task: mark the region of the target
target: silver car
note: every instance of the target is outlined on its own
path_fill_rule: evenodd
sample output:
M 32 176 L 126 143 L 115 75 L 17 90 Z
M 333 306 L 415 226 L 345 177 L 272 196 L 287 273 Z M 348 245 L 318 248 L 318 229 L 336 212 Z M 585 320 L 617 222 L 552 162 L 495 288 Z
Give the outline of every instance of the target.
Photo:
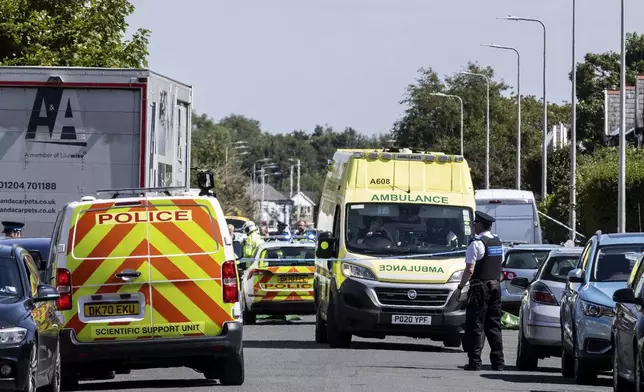
M 576 267 L 583 248 L 579 247 L 563 247 L 550 251 L 546 259 L 540 267 L 533 281 L 527 278 L 516 278 L 511 281 L 511 285 L 525 290 L 523 294 L 519 315 L 519 332 L 516 363 L 517 368 L 521 370 L 535 370 L 538 365 L 538 360 L 547 357 L 561 355 L 561 346 L 560 303 L 567 280 L 568 273 Z
M 502 267 L 502 274 L 500 283 L 502 296 L 502 306 L 503 310 L 517 315 L 524 289 L 510 284 L 513 279 L 519 277 L 526 278 L 532 282 L 539 267 L 546 259 L 550 251 L 561 247 L 560 245 L 544 244 L 524 244 L 511 246 L 505 252 Z

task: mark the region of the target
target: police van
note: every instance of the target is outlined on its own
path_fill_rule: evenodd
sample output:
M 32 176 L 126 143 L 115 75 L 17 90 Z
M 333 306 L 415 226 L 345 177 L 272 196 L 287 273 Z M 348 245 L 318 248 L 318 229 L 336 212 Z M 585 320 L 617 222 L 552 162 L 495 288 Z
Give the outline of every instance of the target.
M 368 338 L 383 338 L 389 335 L 428 338 L 439 341 L 449 347 L 460 347 L 464 333 L 465 303 L 455 292 L 463 274 L 465 251 L 469 243 L 475 205 L 473 187 L 468 164 L 462 156 L 407 149 L 362 150 L 343 149 L 337 151 L 329 163 L 317 221 L 318 237 L 314 283 L 314 295 L 316 307 L 316 342 L 329 342 L 330 347 L 348 347 L 353 335 Z
M 53 232 L 50 257 L 56 269 L 56 285 L 60 294 L 57 306 L 63 325 L 61 339 L 62 383 L 66 389 L 75 389 L 80 378 L 98 371 L 127 372 L 132 369 L 171 367 L 189 367 L 202 372 L 207 379 L 219 379 L 223 385 L 241 385 L 244 381 L 244 366 L 239 282 L 232 243 L 221 206 L 213 195 L 190 196 L 181 189 L 150 188 L 109 191 L 110 198 L 100 199 L 90 196 L 66 204 L 59 212 Z M 203 184 L 213 184 L 212 173 L 207 172 Z

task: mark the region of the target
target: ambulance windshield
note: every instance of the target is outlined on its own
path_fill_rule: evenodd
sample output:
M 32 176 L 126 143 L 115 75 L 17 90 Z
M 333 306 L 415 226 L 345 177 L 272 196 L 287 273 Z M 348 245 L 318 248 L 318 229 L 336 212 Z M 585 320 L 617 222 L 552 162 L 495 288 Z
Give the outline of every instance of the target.
M 438 205 L 430 205 L 406 203 L 366 203 L 362 204 L 348 204 L 347 209 L 347 217 L 346 236 L 347 248 L 352 252 L 364 254 L 385 255 L 406 253 L 431 254 L 454 251 L 462 251 L 466 249 L 471 235 L 472 210 L 470 208 Z

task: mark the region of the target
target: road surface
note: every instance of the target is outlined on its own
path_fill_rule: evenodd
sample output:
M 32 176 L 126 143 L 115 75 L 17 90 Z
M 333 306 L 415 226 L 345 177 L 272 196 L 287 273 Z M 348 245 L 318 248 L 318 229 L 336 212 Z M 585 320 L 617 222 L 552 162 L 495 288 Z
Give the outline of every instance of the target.
M 80 390 L 95 391 L 202 391 L 261 392 L 344 391 L 361 392 L 424 391 L 456 392 L 460 391 L 495 392 L 504 391 L 539 392 L 543 391 L 588 392 L 611 390 L 611 377 L 601 376 L 597 386 L 579 386 L 560 375 L 559 358 L 551 358 L 540 361 L 540 372 L 519 372 L 514 367 L 517 338 L 517 331 L 503 331 L 507 366 L 504 372 L 492 371 L 486 364 L 488 352 L 484 350 L 484 366 L 481 372 L 468 372 L 461 369 L 467 359 L 466 354 L 459 350 L 443 348 L 439 342 L 401 338 L 389 338 L 382 340 L 355 339 L 351 349 L 338 350 L 314 343 L 314 317 L 303 317 L 298 321 L 260 321 L 254 326 L 245 326 L 246 381 L 242 387 L 226 387 L 204 379 L 201 374 L 185 368 L 134 371 L 127 375 L 117 375 L 114 380 L 81 382 Z

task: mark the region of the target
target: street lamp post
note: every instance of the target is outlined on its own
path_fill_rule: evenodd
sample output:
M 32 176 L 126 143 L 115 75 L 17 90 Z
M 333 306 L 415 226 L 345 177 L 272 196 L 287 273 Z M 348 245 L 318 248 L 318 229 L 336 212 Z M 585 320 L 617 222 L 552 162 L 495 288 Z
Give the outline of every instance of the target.
M 459 100 L 460 104 L 460 155 L 463 156 L 464 154 L 464 107 L 462 98 L 460 96 L 448 94 L 440 93 L 431 93 L 428 95 L 450 98 L 455 98 Z
M 233 142 L 226 145 L 225 150 L 225 158 L 224 173 L 224 177 L 227 177 L 227 173 L 228 167 L 227 165 L 229 156 L 229 148 L 232 150 L 241 150 L 243 151 L 238 154 L 241 155 L 246 155 L 250 153 L 246 150 L 249 148 L 246 141 L 236 141 L 238 142 Z
M 263 216 L 263 211 L 265 195 L 265 183 L 266 169 L 275 168 L 279 166 L 280 165 L 269 163 L 261 166 L 260 170 L 261 180 L 261 191 L 260 208 L 260 212 L 259 217 L 261 223 Z
M 301 163 L 300 159 L 289 158 L 289 161 L 294 162 L 296 162 L 296 164 L 291 166 L 291 197 L 292 199 L 293 188 L 292 184 L 293 176 L 293 166 L 297 166 L 297 194 L 299 195 L 300 193 Z M 297 220 L 301 219 L 300 218 L 300 207 L 296 205 L 296 210 Z
M 575 53 L 576 49 L 576 0 L 572 0 L 572 62 L 571 66 L 572 70 L 571 113 L 571 125 L 570 148 L 570 225 L 571 229 L 570 234 L 570 238 L 574 244 L 576 237 L 576 151 L 577 147 L 576 134 L 576 61 Z
M 625 170 L 626 161 L 625 152 L 626 142 L 625 138 L 626 124 L 626 59 L 625 36 L 625 0 L 621 0 L 621 53 L 620 76 L 620 121 L 619 144 L 619 166 L 618 189 L 618 232 L 622 233 L 626 231 L 625 200 Z
M 516 48 L 494 44 L 487 44 L 481 46 L 504 50 L 510 50 L 515 52 L 517 56 L 517 137 L 516 168 L 516 185 L 517 189 L 521 190 L 521 106 L 520 83 L 520 56 L 519 52 Z
M 485 189 L 490 189 L 489 172 L 489 163 L 490 141 L 490 80 L 487 75 L 477 73 L 467 72 L 458 72 L 461 74 L 466 75 L 477 76 L 485 78 L 487 87 L 487 93 L 486 116 L 486 137 L 485 166 Z
M 545 201 L 547 196 L 547 156 L 548 154 L 547 145 L 548 123 L 547 116 L 546 75 L 547 45 L 547 30 L 545 25 L 541 20 L 533 18 L 528 18 L 513 16 L 508 16 L 498 19 L 502 19 L 516 21 L 534 22 L 540 24 L 543 30 L 543 74 L 542 78 L 543 88 L 543 114 L 542 157 L 542 201 Z

